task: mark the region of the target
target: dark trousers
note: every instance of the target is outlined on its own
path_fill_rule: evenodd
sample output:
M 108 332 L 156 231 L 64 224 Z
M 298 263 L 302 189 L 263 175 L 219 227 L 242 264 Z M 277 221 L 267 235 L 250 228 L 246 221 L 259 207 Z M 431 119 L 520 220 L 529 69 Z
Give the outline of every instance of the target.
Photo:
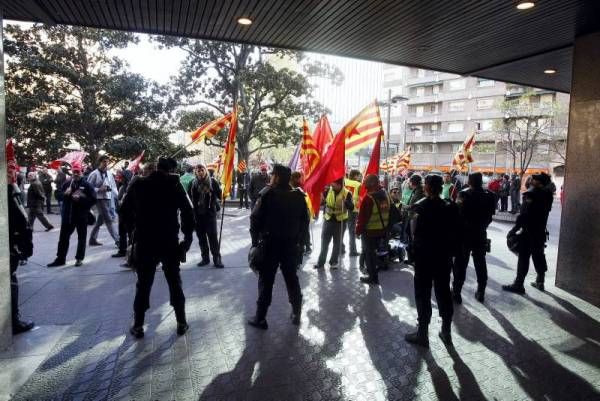
M 135 317 L 135 326 L 142 325 L 144 321 L 144 315 L 150 306 L 150 295 L 154 280 L 157 264 L 161 262 L 164 275 L 168 285 L 170 297 L 170 304 L 174 309 L 177 321 L 182 323 L 186 321 L 185 316 L 185 297 L 183 292 L 179 266 L 177 242 L 166 246 L 162 245 L 157 246 L 163 250 L 162 254 L 151 254 L 149 247 L 137 247 L 135 264 L 137 277 L 136 292 L 133 306 Z
M 124 223 L 123 223 L 121 218 L 119 218 L 118 223 L 118 231 L 119 237 L 118 246 L 119 252 L 124 253 L 126 253 L 128 244 L 128 234 Z
M 66 259 L 67 254 L 69 247 L 70 238 L 74 231 L 77 231 L 78 243 L 77 241 L 76 260 L 83 260 L 85 256 L 87 231 L 87 221 L 81 219 L 74 224 L 62 222 L 60 230 L 57 254 L 57 259 L 63 261 Z
M 520 208 L 520 193 L 518 192 L 514 192 L 512 193 L 511 194 L 511 212 L 518 212 Z
M 545 239 L 540 233 L 539 238 L 531 238 L 526 235 L 523 235 L 523 242 L 519 250 L 517 269 L 517 275 L 515 283 L 522 286 L 529 270 L 530 258 L 533 259 L 534 267 L 538 276 L 537 280 L 543 283 L 544 276 L 547 269 L 547 264 L 544 251 L 545 247 Z
M 52 190 L 51 188 L 48 192 L 46 189 L 45 194 L 45 200 L 47 212 L 47 214 L 51 214 L 51 202 Z
M 348 232 L 349 240 L 350 253 L 357 253 L 355 228 L 358 214 L 358 213 L 353 212 L 349 212 L 348 215 L 349 216 L 347 221 L 346 226 Z
M 325 220 L 322 227 L 321 240 L 321 249 L 318 260 L 318 265 L 324 266 L 326 261 L 330 243 L 333 239 L 333 247 L 330 262 L 332 264 L 338 263 L 338 261 L 340 250 L 340 244 L 345 223 L 341 222 L 332 217 L 330 220 Z
M 40 221 L 45 228 L 48 229 L 52 227 L 52 225 L 48 220 L 44 214 L 42 209 L 41 207 L 39 208 L 29 208 L 28 211 L 28 219 L 29 225 L 33 230 L 33 226 L 36 218 Z
M 217 232 L 217 223 L 216 216 L 204 215 L 196 215 L 196 233 L 198 238 L 201 251 L 202 259 L 206 260 L 210 259 L 209 249 L 213 257 L 213 261 L 218 258 L 220 258 L 220 253 Z
M 288 294 L 288 300 L 292 307 L 293 312 L 299 314 L 301 310 L 302 299 L 302 295 L 298 277 L 296 271 L 296 267 L 294 253 L 298 251 L 296 243 L 291 241 L 286 242 L 282 241 L 266 241 L 266 261 L 259 271 L 258 286 L 258 295 L 256 316 L 258 320 L 265 319 L 267 312 L 272 300 L 272 292 L 276 274 L 278 268 L 280 268 L 285 282 Z
M 415 255 L 415 273 L 414 277 L 415 295 L 415 299 L 418 317 L 419 326 L 428 326 L 430 322 L 432 314 L 431 298 L 432 286 L 434 290 L 440 316 L 445 324 L 451 323 L 453 312 L 453 307 L 450 290 L 450 277 L 451 265 L 450 260 L 441 258 L 435 259 L 426 258 L 419 255 Z
M 500 211 L 504 212 L 508 210 L 508 196 L 500 196 Z
M 246 189 L 240 188 L 238 190 L 239 204 L 239 208 L 245 207 L 247 210 L 249 207 L 248 196 L 248 192 Z
M 478 289 L 483 291 L 486 288 L 488 275 L 487 273 L 486 252 L 486 237 L 481 237 L 468 239 L 463 243 L 459 252 L 455 259 L 452 269 L 453 271 L 453 291 L 460 293 L 466 278 L 466 273 L 470 257 L 472 256 L 476 274 L 477 277 Z
M 10 278 L 11 300 L 11 312 L 12 322 L 13 326 L 19 322 L 19 294 L 18 281 L 16 273 L 19 263 L 19 256 L 11 254 L 9 262 L 10 272 Z
M 364 261 L 366 268 L 368 276 L 372 279 L 378 280 L 377 259 L 376 253 L 378 245 L 380 238 L 376 237 L 369 237 L 363 233 L 361 237 L 361 243 L 362 247 L 361 252 L 361 257 Z

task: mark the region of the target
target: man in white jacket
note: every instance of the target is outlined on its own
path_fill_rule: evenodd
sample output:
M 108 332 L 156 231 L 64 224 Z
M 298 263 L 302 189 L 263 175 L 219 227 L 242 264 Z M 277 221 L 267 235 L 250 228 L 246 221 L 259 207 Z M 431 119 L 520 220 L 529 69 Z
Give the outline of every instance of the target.
M 101 225 L 105 224 L 114 241 L 118 244 L 119 239 L 118 234 L 114 224 L 114 213 L 110 212 L 114 204 L 114 200 L 117 195 L 117 186 L 112 172 L 108 170 L 108 158 L 105 154 L 98 158 L 98 167 L 88 176 L 87 181 L 94 189 L 96 193 L 96 208 L 98 213 L 96 222 L 90 234 L 89 245 L 94 246 L 103 245 L 97 239 L 98 233 Z

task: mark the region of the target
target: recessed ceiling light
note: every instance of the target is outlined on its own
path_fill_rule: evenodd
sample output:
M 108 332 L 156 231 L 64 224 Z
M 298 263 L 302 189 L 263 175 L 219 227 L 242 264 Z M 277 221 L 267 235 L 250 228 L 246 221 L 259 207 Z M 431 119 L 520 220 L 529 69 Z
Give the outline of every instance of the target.
M 241 17 L 237 19 L 238 24 L 243 25 L 250 25 L 254 22 L 249 18 L 247 17 Z
M 520 10 L 525 10 L 533 8 L 535 5 L 536 4 L 532 1 L 519 1 L 516 7 Z
M 544 72 L 546 74 L 555 74 L 557 71 L 554 69 L 548 68 L 550 69 L 545 69 Z

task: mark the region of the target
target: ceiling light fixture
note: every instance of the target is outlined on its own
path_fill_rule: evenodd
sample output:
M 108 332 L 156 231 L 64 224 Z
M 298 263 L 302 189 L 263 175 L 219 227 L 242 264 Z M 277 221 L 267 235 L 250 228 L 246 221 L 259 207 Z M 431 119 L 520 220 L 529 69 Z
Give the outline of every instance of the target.
M 544 72 L 546 74 L 555 74 L 557 71 L 555 69 L 549 68 L 550 69 L 545 69 Z
M 246 17 L 241 17 L 237 19 L 238 24 L 248 26 L 246 25 L 251 25 L 253 22 L 250 18 Z
M 521 10 L 525 10 L 533 8 L 535 5 L 536 4 L 532 1 L 519 1 L 517 4 L 517 9 Z

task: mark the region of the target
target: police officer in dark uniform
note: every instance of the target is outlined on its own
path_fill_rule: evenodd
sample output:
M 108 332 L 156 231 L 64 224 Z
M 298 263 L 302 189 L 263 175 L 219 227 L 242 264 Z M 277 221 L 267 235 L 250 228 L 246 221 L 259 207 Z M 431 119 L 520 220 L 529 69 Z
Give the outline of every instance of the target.
M 548 217 L 552 207 L 553 199 L 550 178 L 546 173 L 532 175 L 531 185 L 523 195 L 521 210 L 514 227 L 510 230 L 509 235 L 522 231 L 520 238 L 517 271 L 517 275 L 513 284 L 502 286 L 503 290 L 521 294 L 525 294 L 524 281 L 529 269 L 529 259 L 532 258 L 537 275 L 536 280 L 530 285 L 544 292 L 544 281 L 547 264 L 544 251 L 547 237 L 546 228 Z
M 133 262 L 138 278 L 134 303 L 134 323 L 129 332 L 137 338 L 143 337 L 144 314 L 149 307 L 149 299 L 157 264 L 160 262 L 169 287 L 170 303 L 174 309 L 177 322 L 177 335 L 183 335 L 188 329 L 185 313 L 185 299 L 182 287 L 179 266 L 191 244 L 194 227 L 194 216 L 191 204 L 177 175 L 169 174 L 176 168 L 176 163 L 173 159 L 160 157 L 154 172 L 133 182 L 124 198 L 121 208 L 121 215 L 128 230 L 133 232 Z M 181 219 L 181 230 L 184 234 L 184 240 L 180 243 L 178 237 L 180 227 L 178 213 Z
M 461 290 L 464 283 L 469 260 L 472 255 L 477 278 L 478 287 L 474 298 L 483 303 L 485 290 L 487 283 L 487 266 L 485 257 L 487 248 L 487 228 L 491 222 L 495 211 L 496 200 L 494 194 L 482 188 L 482 174 L 477 172 L 469 175 L 467 188 L 459 192 L 457 202 L 460 218 L 460 225 L 462 242 L 458 248 L 453 268 L 453 282 L 452 293 L 454 301 L 458 304 L 462 303 Z
M 451 324 L 453 309 L 450 287 L 451 257 L 455 245 L 452 239 L 449 240 L 443 228 L 456 225 L 458 218 L 458 212 L 455 205 L 451 202 L 445 201 L 440 198 L 443 183 L 442 176 L 429 174 L 425 179 L 425 191 L 426 197 L 415 204 L 413 208 L 412 234 L 415 265 L 414 285 L 415 289 L 415 299 L 418 316 L 418 331 L 405 335 L 405 341 L 425 347 L 429 347 L 428 328 L 432 314 L 431 299 L 431 289 L 433 284 L 440 315 L 442 319 L 442 329 L 439 335 L 443 342 L 447 345 L 451 344 Z
M 10 276 L 12 328 L 13 334 L 19 334 L 31 330 L 34 326 L 34 322 L 24 321 L 20 320 L 19 307 L 19 293 L 18 282 L 16 272 L 20 260 L 25 260 L 33 255 L 33 250 L 32 231 L 28 223 L 28 218 L 21 202 L 21 193 L 16 184 L 16 171 L 14 167 L 9 164 L 7 170 L 8 185 L 9 247 L 9 258 Z
M 268 309 L 271 303 L 273 286 L 277 269 L 281 268 L 287 289 L 289 302 L 292 308 L 291 320 L 293 324 L 299 325 L 301 312 L 302 296 L 298 278 L 296 272 L 296 262 L 307 234 L 309 219 L 309 215 L 303 192 L 292 189 L 290 185 L 291 170 L 287 167 L 278 164 L 273 167 L 270 185 L 259 198 L 250 216 L 250 230 L 253 246 L 258 246 L 261 241 L 261 246 L 264 251 L 264 262 L 258 270 L 258 295 L 256 315 L 248 321 L 249 325 L 262 329 L 268 329 L 266 318 Z

